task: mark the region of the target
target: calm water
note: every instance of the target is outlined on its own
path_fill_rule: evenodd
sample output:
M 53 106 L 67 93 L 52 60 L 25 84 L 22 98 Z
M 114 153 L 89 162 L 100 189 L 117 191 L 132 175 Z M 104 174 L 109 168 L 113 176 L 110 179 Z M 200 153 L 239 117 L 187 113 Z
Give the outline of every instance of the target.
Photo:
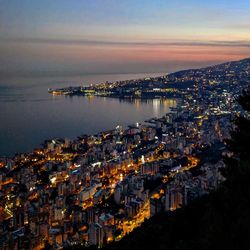
M 16 153 L 27 152 L 40 145 L 46 139 L 60 137 L 75 138 L 79 135 L 84 134 L 93 134 L 105 130 L 114 128 L 117 124 L 125 126 L 132 123 L 139 122 L 151 117 L 159 117 L 169 111 L 169 107 L 175 105 L 175 101 L 171 100 L 159 101 L 161 100 L 139 101 L 139 100 L 132 102 L 115 99 L 96 97 L 75 97 L 53 96 L 47 93 L 47 88 L 52 88 L 83 85 L 103 81 L 110 81 L 130 79 L 135 79 L 148 76 L 154 76 L 154 74 L 135 74 L 127 75 L 92 75 L 79 77 L 61 78 L 55 78 L 23 79 L 4 81 L 0 81 L 0 155 L 12 156 Z M 159 73 L 155 75 L 163 75 Z

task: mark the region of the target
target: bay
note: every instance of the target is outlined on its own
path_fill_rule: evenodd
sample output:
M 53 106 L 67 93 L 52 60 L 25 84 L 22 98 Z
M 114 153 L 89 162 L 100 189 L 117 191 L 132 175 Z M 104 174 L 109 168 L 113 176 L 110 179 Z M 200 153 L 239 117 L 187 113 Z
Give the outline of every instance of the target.
M 150 100 L 144 101 L 138 100 L 130 101 L 111 98 L 93 97 L 85 97 L 53 96 L 48 93 L 48 88 L 57 88 L 71 86 L 87 85 L 93 83 L 144 78 L 163 75 L 163 73 L 151 74 L 122 74 L 73 76 L 63 77 L 16 78 L 5 80 L 0 80 L 0 155 L 8 156 L 12 156 L 16 153 L 29 152 L 35 147 L 39 147 L 44 140 L 54 138 L 68 138 L 73 139 L 82 134 L 93 134 L 113 128 L 118 125 L 126 126 L 133 123 L 140 122 L 152 117 L 160 117 L 169 111 L 169 107 L 176 105 L 174 100 Z

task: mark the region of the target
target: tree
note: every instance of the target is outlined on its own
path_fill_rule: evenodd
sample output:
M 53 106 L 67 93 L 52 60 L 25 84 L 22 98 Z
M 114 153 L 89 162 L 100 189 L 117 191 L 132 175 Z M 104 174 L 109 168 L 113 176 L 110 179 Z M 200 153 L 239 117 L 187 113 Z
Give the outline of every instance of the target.
M 235 118 L 234 123 L 235 127 L 231 135 L 231 139 L 227 141 L 228 149 L 231 153 L 230 157 L 225 158 L 226 168 L 225 175 L 227 179 L 219 189 L 191 203 L 185 208 L 176 210 L 175 212 L 167 214 L 166 213 L 157 215 L 151 218 L 139 228 L 135 230 L 124 238 L 119 242 L 114 242 L 106 247 L 107 250 L 144 249 L 169 249 L 167 250 L 186 249 L 198 250 L 223 249 L 231 250 L 240 249 L 250 249 L 250 243 L 249 239 L 250 231 L 250 148 L 250 120 L 249 116 L 250 108 L 250 91 L 246 89 L 238 101 L 244 112 Z
M 248 164 L 250 160 L 250 145 L 249 147 L 250 139 L 250 121 L 249 117 L 250 107 L 250 89 L 243 91 L 243 94 L 239 97 L 238 101 L 244 111 L 243 115 L 239 115 L 235 117 L 234 123 L 235 127 L 231 134 L 231 139 L 226 141 L 228 148 L 232 155 L 224 160 L 227 166 L 224 172 L 224 174 L 228 180 L 228 182 L 232 181 L 236 178 L 238 181 L 238 178 L 242 177 L 247 174 L 250 169 L 250 165 Z

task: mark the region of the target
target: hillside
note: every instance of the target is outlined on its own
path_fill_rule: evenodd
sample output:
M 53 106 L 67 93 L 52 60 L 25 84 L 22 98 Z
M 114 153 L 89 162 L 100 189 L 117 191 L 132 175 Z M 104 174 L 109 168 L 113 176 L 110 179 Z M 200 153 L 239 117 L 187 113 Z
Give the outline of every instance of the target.
M 250 92 L 246 91 L 239 99 L 239 103 L 246 112 L 244 117 L 238 116 L 234 122 L 236 129 L 231 133 L 232 139 L 226 142 L 228 150 L 233 154 L 229 158 L 225 158 L 226 168 L 223 174 L 227 179 L 217 190 L 192 202 L 187 206 L 172 212 L 156 214 L 118 242 L 113 242 L 102 249 L 108 250 L 143 249 L 203 249 L 250 249 L 250 244 L 248 237 L 250 230 L 250 214 L 249 210 L 250 204 L 250 149 L 249 145 L 250 137 L 250 123 L 249 119 L 250 103 Z M 216 80 L 225 77 L 230 83 L 233 90 L 239 82 L 243 82 L 249 85 L 249 67 L 250 59 L 238 62 L 234 62 L 203 69 L 185 71 L 194 74 L 188 77 L 193 78 L 196 83 L 203 79 L 207 76 L 206 80 L 210 80 L 215 71 L 219 72 L 221 69 L 221 74 L 216 74 Z M 212 151 L 206 155 L 215 156 Z M 92 245 L 90 249 L 96 249 Z M 234 79 L 232 84 L 230 78 Z M 226 83 L 224 78 L 223 82 Z M 175 74 L 181 74 L 180 72 Z
M 245 73 L 249 70 L 250 66 L 250 58 L 246 58 L 238 61 L 233 61 L 220 64 L 197 69 L 190 69 L 179 71 L 169 74 L 169 77 L 182 77 L 197 76 L 195 77 L 202 76 L 207 76 L 215 74 L 221 77 L 225 76 L 229 76 L 228 74 L 230 74 L 230 76 L 237 75 L 238 76 L 244 74 L 249 77 L 249 73 Z
M 250 149 L 247 145 L 250 139 L 250 121 L 243 117 L 241 117 L 236 120 L 237 129 L 232 133 L 232 140 L 227 142 L 229 149 L 234 153 L 234 157 L 225 159 L 227 166 L 225 174 L 228 180 L 216 191 L 191 204 L 187 208 L 180 209 L 173 213 L 166 213 L 158 215 L 152 218 L 135 231 L 125 237 L 120 241 L 106 247 L 105 250 L 146 249 L 228 249 L 250 249 L 250 243 L 248 238 L 250 233 L 250 214 L 249 210 L 250 204 Z M 249 93 L 240 98 L 240 103 L 244 109 L 250 111 L 250 97 Z
M 111 82 L 102 83 L 84 87 L 79 86 L 52 90 L 50 93 L 68 95 L 74 96 L 75 95 L 95 95 L 104 97 L 108 97 L 124 99 L 141 99 L 164 98 L 182 98 L 188 95 L 190 91 L 195 91 L 199 88 L 209 87 L 211 89 L 217 89 L 221 88 L 234 89 L 236 85 L 244 86 L 250 83 L 250 59 L 242 59 L 244 60 L 230 62 L 199 69 L 190 69 L 176 72 L 162 76 L 142 79 Z

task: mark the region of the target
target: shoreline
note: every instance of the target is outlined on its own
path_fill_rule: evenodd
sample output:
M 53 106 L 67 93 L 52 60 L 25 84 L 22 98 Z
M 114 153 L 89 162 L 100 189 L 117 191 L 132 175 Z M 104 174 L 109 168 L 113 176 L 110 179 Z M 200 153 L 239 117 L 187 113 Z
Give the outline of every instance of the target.
M 32 152 L 41 149 L 41 147 L 34 147 L 33 150 L 25 152 L 17 152 L 13 154 L 15 155 L 10 156 L 0 155 L 0 159 L 3 158 L 8 159 L 12 159 L 19 156 L 24 155 L 28 155 L 34 153 Z M 65 138 L 74 141 L 78 138 L 82 136 L 95 136 L 99 134 L 105 133 L 108 131 L 113 131 L 116 129 L 110 129 L 106 130 L 102 130 L 92 134 L 80 134 L 78 135 L 74 138 Z M 160 98 L 153 98 L 151 99 L 147 98 L 143 99 L 139 99 L 133 98 L 134 99 L 128 98 L 123 98 L 125 99 L 120 99 L 124 101 L 133 100 L 138 100 L 143 102 L 144 101 L 148 100 L 150 101 L 156 99 L 162 99 Z M 43 142 L 39 144 L 44 147 L 45 146 L 45 142 L 55 140 L 65 140 L 61 137 L 59 138 L 55 138 L 53 137 L 50 139 L 48 138 L 43 141 Z M 149 120 L 156 118 L 157 117 L 152 117 L 147 119 L 144 121 L 139 121 L 140 124 L 145 123 Z M 171 108 L 176 107 L 176 105 L 172 105 L 174 106 L 169 106 L 169 110 L 170 109 L 168 113 L 171 112 Z M 181 98 L 169 98 L 177 101 Z M 130 125 L 128 124 L 126 125 L 124 125 L 125 129 L 129 127 Z M 138 121 L 134 121 L 134 124 L 138 123 Z M 104 98 L 101 96 L 95 96 L 97 97 Z M 116 126 L 121 126 L 123 127 L 123 125 L 118 125 Z M 163 117 L 158 117 L 158 119 L 162 118 Z
M 216 190 L 225 179 L 221 174 L 221 169 L 225 167 L 223 156 L 228 153 L 224 141 L 230 137 L 231 119 L 237 115 L 243 115 L 243 112 L 235 101 L 245 87 L 250 85 L 248 76 L 249 62 L 245 62 L 231 63 L 214 67 L 212 73 L 210 68 L 193 71 L 186 71 L 169 77 L 186 85 L 192 83 L 192 88 L 178 89 L 183 93 L 183 97 L 176 107 L 169 112 L 159 118 L 146 119 L 146 124 L 136 123 L 126 127 L 118 126 L 114 129 L 101 132 L 93 136 L 83 135 L 72 141 L 65 139 L 54 139 L 45 142 L 44 148 L 35 150 L 30 154 L 18 156 L 6 162 L 0 162 L 2 202 L 0 204 L 6 224 L 12 225 L 14 218 L 21 213 L 24 218 L 7 232 L 11 235 L 22 232 L 20 240 L 32 247 L 44 247 L 47 243 L 54 247 L 88 246 L 96 245 L 100 248 L 114 241 L 118 241 L 138 227 L 146 220 L 162 212 L 169 214 Z M 156 81 L 148 81 L 147 88 L 155 88 Z M 127 92 L 127 86 L 120 91 Z M 130 85 L 129 89 L 133 89 L 135 85 Z M 7 240 L 7 244 L 14 244 Z M 20 242 L 19 237 L 15 244 Z M 222 72 L 221 67 L 225 68 Z

